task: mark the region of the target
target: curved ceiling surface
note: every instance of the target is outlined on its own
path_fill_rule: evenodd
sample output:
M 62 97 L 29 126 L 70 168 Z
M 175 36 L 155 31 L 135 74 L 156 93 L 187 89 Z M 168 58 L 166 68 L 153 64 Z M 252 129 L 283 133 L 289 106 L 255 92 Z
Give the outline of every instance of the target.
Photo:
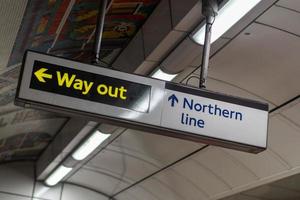
M 209 70 L 208 89 L 243 97 L 264 101 L 268 103 L 270 107 L 268 149 L 260 154 L 255 155 L 187 141 L 155 135 L 139 131 L 117 127 L 110 130 L 116 136 L 85 161 L 78 164 L 75 169 L 64 181 L 84 186 L 103 193 L 118 200 L 136 199 L 163 200 L 221 199 L 227 197 L 231 199 L 295 199 L 299 192 L 291 197 L 291 193 L 300 188 L 286 181 L 270 183 L 291 175 L 292 183 L 298 183 L 296 174 L 300 173 L 300 158 L 298 154 L 300 150 L 300 69 L 298 57 L 300 46 L 300 1 L 294 0 L 263 0 L 260 4 L 212 46 L 212 55 Z M 199 79 L 199 68 L 201 57 L 201 47 L 190 41 L 188 34 L 201 19 L 197 10 L 202 5 L 198 1 L 188 0 L 184 4 L 174 0 L 168 1 L 162 0 L 157 6 L 150 17 L 116 59 L 113 65 L 127 65 L 125 59 L 137 58 L 134 62 L 134 70 L 131 65 L 130 70 L 139 73 L 147 73 L 157 66 L 161 65 L 169 70 L 183 68 L 182 73 L 177 76 L 174 81 L 197 87 Z M 10 102 L 1 107 L 1 129 L 1 135 L 8 134 L 23 133 L 32 128 L 35 133 L 49 131 L 53 136 L 65 124 L 68 119 L 56 115 L 20 109 L 15 107 Z M 12 100 L 17 76 L 11 79 L 11 85 L 1 88 L 1 96 L 10 96 Z M 17 117 L 27 115 L 36 120 L 14 124 Z M 162 25 L 160 29 L 153 33 L 150 28 L 154 21 Z M 46 137 L 35 137 L 37 141 L 43 141 L 45 145 L 50 139 Z M 276 190 L 289 190 L 281 195 L 270 195 Z M 15 68 L 11 67 L 3 72 L 1 78 L 8 80 L 6 73 Z M 14 140 L 25 140 L 33 136 L 28 134 Z M 163 26 L 170 23 L 170 27 Z M 2 98 L 4 102 L 8 98 Z M 143 55 L 138 54 L 143 51 Z

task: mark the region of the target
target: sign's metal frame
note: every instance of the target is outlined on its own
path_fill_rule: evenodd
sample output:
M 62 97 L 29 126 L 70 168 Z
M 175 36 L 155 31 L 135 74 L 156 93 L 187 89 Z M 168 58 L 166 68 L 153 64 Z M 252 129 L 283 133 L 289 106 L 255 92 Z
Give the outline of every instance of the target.
M 253 153 L 258 153 L 265 150 L 267 147 L 262 147 L 230 141 L 218 138 L 215 138 L 198 134 L 177 130 L 144 123 L 115 117 L 107 116 L 79 110 L 67 108 L 60 106 L 52 105 L 45 103 L 27 99 L 20 97 L 20 89 L 23 79 L 25 63 L 28 52 L 33 52 L 38 54 L 50 56 L 50 55 L 43 53 L 32 51 L 26 51 L 21 68 L 20 72 L 20 76 L 18 84 L 17 89 L 15 100 L 15 105 L 22 106 L 28 108 L 35 108 L 52 112 L 56 112 L 79 117 L 85 116 L 86 119 L 97 121 L 104 123 L 112 124 L 124 127 L 148 132 L 156 134 L 178 138 L 207 144 L 214 145 L 246 152 Z M 267 111 L 268 109 L 268 105 L 260 102 L 222 94 L 216 92 L 212 92 L 207 90 L 195 88 L 187 86 L 183 86 L 175 83 L 166 83 L 160 80 L 155 79 L 138 75 L 132 75 L 134 76 L 143 78 L 150 79 L 164 83 L 166 88 L 184 92 L 191 94 L 203 94 L 210 98 L 219 100 L 223 100 L 228 102 L 235 103 L 241 105 L 245 104 L 250 105 L 249 107 L 261 109 Z M 51 57 L 55 57 L 61 59 L 68 60 L 79 63 L 78 61 L 63 58 L 56 56 L 51 55 Z M 107 69 L 113 71 L 121 73 L 115 70 Z

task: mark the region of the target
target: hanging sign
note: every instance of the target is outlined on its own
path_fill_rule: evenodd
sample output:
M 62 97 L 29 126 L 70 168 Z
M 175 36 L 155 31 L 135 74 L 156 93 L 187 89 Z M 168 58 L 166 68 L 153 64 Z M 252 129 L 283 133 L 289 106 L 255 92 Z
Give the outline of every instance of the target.
M 266 148 L 267 136 L 268 108 L 267 104 L 208 91 L 184 86 L 159 80 L 126 73 L 39 53 L 28 50 L 25 55 L 16 96 L 16 104 L 24 106 L 89 117 L 94 120 L 121 125 L 125 127 L 142 130 L 158 134 L 181 138 L 255 153 L 262 151 Z

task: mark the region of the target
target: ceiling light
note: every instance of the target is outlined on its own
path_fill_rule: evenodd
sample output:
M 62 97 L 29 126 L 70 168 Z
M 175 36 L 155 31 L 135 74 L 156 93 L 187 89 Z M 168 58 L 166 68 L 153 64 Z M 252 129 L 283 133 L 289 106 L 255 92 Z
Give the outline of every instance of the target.
M 97 130 L 95 132 L 76 149 L 72 155 L 72 157 L 76 160 L 82 160 L 84 159 L 91 153 L 104 141 L 111 135 L 109 134 L 104 134 Z
M 169 74 L 164 72 L 160 69 L 157 69 L 151 76 L 151 77 L 156 78 L 161 80 L 170 81 L 178 75 L 176 74 Z
M 229 0 L 218 12 L 218 14 L 215 18 L 213 23 L 212 30 L 211 43 L 212 43 L 220 37 L 229 29 L 236 23 L 247 13 L 256 5 L 262 0 Z M 205 25 L 204 25 L 193 35 L 193 39 L 198 43 L 202 45 L 204 44 L 205 30 Z
M 50 186 L 54 186 L 55 185 L 67 175 L 72 169 L 73 168 L 66 167 L 62 165 L 60 166 L 47 178 L 45 182 L 46 184 L 46 185 Z

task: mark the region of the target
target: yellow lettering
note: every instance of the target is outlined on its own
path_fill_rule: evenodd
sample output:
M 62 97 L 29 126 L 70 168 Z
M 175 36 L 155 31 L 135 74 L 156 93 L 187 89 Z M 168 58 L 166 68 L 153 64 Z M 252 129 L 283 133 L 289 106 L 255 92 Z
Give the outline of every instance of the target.
M 108 91 L 108 89 L 106 85 L 102 84 L 100 84 L 97 88 L 98 93 L 101 95 L 106 95 Z
M 124 100 L 126 100 L 127 97 L 126 97 L 124 93 L 128 92 L 127 91 L 127 89 L 125 89 L 122 85 L 119 89 L 120 93 L 120 98 Z
M 82 90 L 83 88 L 83 81 L 79 79 L 75 79 L 73 87 L 74 87 L 74 89 L 78 90 Z
M 85 95 L 88 94 L 94 83 L 92 82 L 88 83 L 87 81 L 84 81 L 84 85 L 85 91 L 81 93 Z
M 72 75 L 70 79 L 69 76 L 67 73 L 62 74 L 64 75 L 62 77 L 61 74 L 58 70 L 57 72 L 57 78 L 59 86 L 63 86 L 65 84 L 67 88 L 71 87 L 71 86 L 73 82 L 76 77 L 76 75 Z
M 117 98 L 118 96 L 118 88 L 114 88 L 114 95 L 112 91 L 113 89 L 112 85 L 111 87 L 110 85 L 109 88 L 108 93 L 110 97 L 112 97 Z
M 128 90 L 124 88 L 124 86 L 119 87 L 121 88 L 110 86 L 108 86 L 104 84 L 99 84 L 97 88 L 97 92 L 101 95 L 107 95 L 114 98 L 119 98 L 123 100 L 126 100 L 127 98 L 126 94 L 125 94 L 127 91 Z M 86 86 L 85 87 L 86 89 Z

